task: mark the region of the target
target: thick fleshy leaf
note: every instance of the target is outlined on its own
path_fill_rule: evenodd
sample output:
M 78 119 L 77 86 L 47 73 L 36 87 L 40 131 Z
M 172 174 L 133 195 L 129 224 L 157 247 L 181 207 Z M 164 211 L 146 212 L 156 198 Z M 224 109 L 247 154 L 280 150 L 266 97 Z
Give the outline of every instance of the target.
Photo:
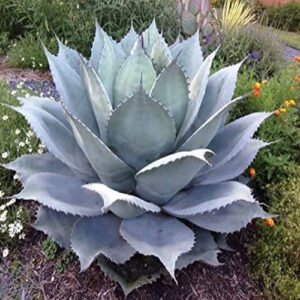
M 181 68 L 177 65 L 176 60 L 173 60 L 161 73 L 157 79 L 151 91 L 150 95 L 164 105 L 171 113 L 176 125 L 176 129 L 179 129 L 184 119 L 189 101 L 187 80 Z
M 112 110 L 112 106 L 108 95 L 100 79 L 96 73 L 93 68 L 90 67 L 82 61 L 81 66 L 81 74 L 86 91 L 91 104 L 92 104 L 94 115 L 97 121 L 101 139 L 105 142 L 106 134 L 106 123 L 109 115 Z
M 229 102 L 233 97 L 237 79 L 238 73 L 243 61 L 235 65 L 224 68 L 214 74 L 209 78 L 206 89 L 201 108 L 199 111 L 197 118 L 192 126 L 194 131 L 197 129 L 207 120 L 221 108 Z
M 193 14 L 187 10 L 183 10 L 181 16 L 181 21 L 183 32 L 188 35 L 193 35 L 198 30 L 198 26 L 197 17 Z
M 53 55 L 45 48 L 45 53 L 47 57 L 55 85 L 61 97 L 64 104 L 70 112 L 80 119 L 83 122 L 98 136 L 99 132 L 96 120 L 94 116 L 92 107 L 89 101 L 80 76 L 70 65 L 61 58 L 57 57 Z
M 201 170 L 199 175 L 195 181 L 195 184 L 212 184 L 216 183 L 221 182 L 235 178 L 242 174 L 248 167 L 254 159 L 261 148 L 268 146 L 269 144 L 259 140 L 251 139 L 240 152 L 225 164 L 215 168 L 214 166 L 208 171 L 201 174 Z
M 95 35 L 92 48 L 91 50 L 91 54 L 90 61 L 91 65 L 96 72 L 98 72 L 101 55 L 104 47 L 104 32 L 98 23 L 97 21 L 96 24 L 96 28 Z
M 211 212 L 212 210 L 219 209 L 232 203 L 236 201 L 243 200 L 250 202 L 254 202 L 255 201 L 251 193 L 250 188 L 243 184 L 236 182 L 224 182 L 218 184 L 196 187 L 190 189 L 179 193 L 168 203 L 163 207 L 163 210 L 170 214 L 175 216 L 180 217 L 190 216 L 202 213 Z
M 220 252 L 216 243 L 211 233 L 208 231 L 198 228 L 193 228 L 196 240 L 194 245 L 191 251 L 181 255 L 178 259 L 176 263 L 176 269 L 182 269 L 195 262 L 200 261 L 210 265 L 215 266 L 221 265 L 219 262 L 217 257 Z
M 90 218 L 83 218 L 78 222 L 76 224 L 73 231 L 71 239 L 71 246 L 74 252 L 78 255 L 80 262 L 82 271 L 87 269 L 97 256 L 101 254 L 104 255 L 114 262 L 121 264 L 127 261 L 136 252 L 122 237 L 119 232 L 120 225 L 122 220 L 112 214 L 107 214 L 101 216 Z
M 148 213 L 134 219 L 123 220 L 120 229 L 121 234 L 130 245 L 140 253 L 146 255 L 152 255 L 156 257 L 161 261 L 176 282 L 175 273 L 175 265 L 178 257 L 192 249 L 194 242 L 194 232 L 178 220 L 173 218 L 162 215 L 156 215 Z
M 119 45 L 106 34 L 104 34 L 104 45 L 99 64 L 99 68 L 98 73 L 101 80 L 103 84 L 112 103 L 113 103 L 113 91 L 116 77 L 119 70 L 124 61 L 125 61 L 126 55 L 121 46 Z
M 157 28 L 156 22 L 155 19 L 154 19 L 151 24 L 142 34 L 143 41 L 144 47 L 148 56 L 150 57 L 152 52 L 153 47 L 157 41 L 160 37 L 160 34 Z
M 164 204 L 188 184 L 204 165 L 208 164 L 208 161 L 212 155 L 212 151 L 205 149 L 201 149 L 188 152 L 179 152 L 164 157 L 148 165 L 139 171 L 136 175 L 136 183 L 137 181 L 136 191 L 141 197 L 157 204 Z
M 151 54 L 151 58 L 155 68 L 155 70 L 159 73 L 172 62 L 172 55 L 166 43 L 163 38 L 160 37 L 153 46 Z
M 134 45 L 138 38 L 138 35 L 135 30 L 132 24 L 131 27 L 129 31 L 126 35 L 120 42 L 120 44 L 122 47 L 127 56 L 129 56 Z
M 237 201 L 229 205 L 218 210 L 189 217 L 185 218 L 189 221 L 202 228 L 216 232 L 227 233 L 238 231 L 249 223 L 256 218 L 260 218 L 264 219 L 272 217 L 271 215 L 264 211 L 261 207 L 258 202 Z
M 77 74 L 80 74 L 80 66 L 81 58 L 79 53 L 75 50 L 70 48 L 65 45 L 57 38 L 59 48 L 58 57 L 63 60 L 65 61 L 75 70 Z
M 189 85 L 190 92 L 189 96 L 190 100 L 188 103 L 187 111 L 185 115 L 183 123 L 181 127 L 177 136 L 176 142 L 178 143 L 182 137 L 184 137 L 194 122 L 198 114 L 206 88 L 211 67 L 214 58 L 216 54 L 218 49 L 210 54 L 200 66 L 198 71 L 195 76 L 191 82 L 190 87 Z
M 50 209 L 46 207 L 40 206 L 37 214 L 37 218 L 33 226 L 37 230 L 41 231 L 48 235 L 52 239 L 62 247 L 68 250 L 70 249 L 70 242 L 72 230 L 75 223 L 79 218 L 79 217 L 67 214 Z
M 25 155 L 16 159 L 16 160 L 7 164 L 3 164 L 2 166 L 8 169 L 16 171 L 16 173 L 21 182 L 24 184 L 31 175 L 38 173 L 44 172 L 58 174 L 68 176 L 75 176 L 75 174 L 64 164 L 50 153 L 39 154 Z
M 103 201 L 98 195 L 82 187 L 83 182 L 74 177 L 59 175 L 51 173 L 39 173 L 31 176 L 26 183 L 23 190 L 18 194 L 13 197 L 25 200 L 34 200 L 51 209 L 69 214 L 83 216 L 96 216 L 102 214 Z
M 236 103 L 243 99 L 243 96 L 230 102 L 223 107 L 219 110 L 213 115 L 194 132 L 179 148 L 179 151 L 188 151 L 196 149 L 203 148 L 207 147 L 214 137 L 219 130 L 225 115 L 229 112 Z
M 141 86 L 138 91 L 129 99 L 118 106 L 112 114 L 108 121 L 107 130 L 107 135 L 108 145 L 110 145 L 116 154 L 132 167 L 139 169 L 171 150 L 175 139 L 176 132 L 174 123 L 167 110 L 160 104 L 147 95 Z
M 225 250 L 228 251 L 235 252 L 235 250 L 229 246 L 228 242 L 227 241 L 227 236 L 229 235 L 225 234 L 219 234 L 221 233 L 217 234 L 216 235 L 215 239 L 219 249 Z
M 148 211 L 151 212 L 160 212 L 160 207 L 153 204 L 145 201 L 138 197 L 128 194 L 118 192 L 111 189 L 103 184 L 99 183 L 94 183 L 83 186 L 86 188 L 99 194 L 103 200 L 104 204 L 102 209 L 104 213 L 110 210 L 116 215 L 122 219 L 133 218 L 141 215 Z
M 208 146 L 216 155 L 213 160 L 212 164 L 215 168 L 219 166 L 223 165 L 230 160 L 242 150 L 265 119 L 272 115 L 271 113 L 260 112 L 262 113 L 253 113 L 238 119 L 231 123 L 227 125 L 220 131 L 217 134 Z
M 199 69 L 199 68 L 203 61 L 203 57 L 199 41 L 200 40 L 199 31 L 198 29 L 195 34 L 190 38 L 178 44 L 174 47 L 172 49 L 173 58 L 178 56 L 178 60 L 177 61 L 178 63 L 186 72 L 189 79 L 192 80 L 196 74 Z
M 189 3 L 189 5 L 188 9 L 192 14 L 197 15 L 200 11 L 200 10 L 205 8 L 203 4 L 207 2 L 209 3 L 209 1 L 195 0 L 190 0 Z M 203 14 L 205 14 L 205 11 L 202 11 Z
M 103 183 L 117 190 L 122 191 L 132 191 L 135 185 L 134 180 L 134 171 L 130 168 L 109 149 L 103 142 L 88 129 L 85 125 L 69 113 L 66 113 L 68 119 L 71 125 L 76 139 L 79 145 L 86 156 L 91 165 Z
M 63 123 L 53 115 L 49 109 L 45 110 L 37 105 L 33 105 L 34 102 L 22 100 L 24 106 L 18 107 L 10 107 L 24 116 L 28 121 L 37 135 L 42 141 L 53 155 L 61 161 L 63 162 L 82 179 L 88 182 L 96 180 L 97 176 L 89 164 L 83 152 L 82 152 L 75 139 L 71 128 Z
M 156 79 L 156 73 L 149 57 L 145 54 L 143 49 L 140 47 L 138 47 L 131 56 L 128 57 L 121 67 L 117 75 L 114 88 L 114 105 L 115 107 L 128 98 L 132 96 L 139 86 L 142 79 L 144 89 L 148 94 Z

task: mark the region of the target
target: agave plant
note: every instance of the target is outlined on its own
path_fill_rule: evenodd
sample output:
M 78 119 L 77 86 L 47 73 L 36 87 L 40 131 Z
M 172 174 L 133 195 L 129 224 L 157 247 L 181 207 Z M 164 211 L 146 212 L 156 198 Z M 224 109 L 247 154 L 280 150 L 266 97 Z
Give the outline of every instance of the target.
M 235 179 L 247 168 L 259 150 L 268 144 L 252 137 L 260 125 L 271 114 L 263 112 L 250 114 L 226 125 L 227 112 L 244 97 L 232 100 L 238 71 L 241 63 L 221 70 L 210 76 L 210 68 L 216 51 L 203 60 L 198 32 L 189 39 L 168 47 L 154 22 L 140 37 L 133 29 L 118 43 L 113 40 L 97 25 L 95 38 L 89 60 L 59 42 L 59 52 L 56 57 L 45 50 L 54 80 L 61 97 L 60 101 L 36 97 L 19 99 L 21 106 L 10 107 L 25 117 L 50 152 L 39 155 L 26 155 L 4 166 L 16 172 L 25 187 L 14 198 L 37 201 L 40 205 L 34 227 L 48 235 L 62 247 L 75 252 L 79 258 L 82 270 L 86 270 L 94 260 L 98 260 L 103 269 L 120 281 L 126 293 L 135 287 L 157 278 L 156 274 L 143 273 L 145 265 L 140 269 L 142 277 L 129 282 L 128 276 L 119 277 L 118 264 L 123 266 L 130 265 L 133 256 L 143 259 L 154 258 L 176 281 L 175 272 L 196 261 L 201 261 L 214 266 L 219 265 L 218 254 L 225 245 L 226 234 L 238 231 L 253 219 L 270 217 L 252 196 L 250 188 Z

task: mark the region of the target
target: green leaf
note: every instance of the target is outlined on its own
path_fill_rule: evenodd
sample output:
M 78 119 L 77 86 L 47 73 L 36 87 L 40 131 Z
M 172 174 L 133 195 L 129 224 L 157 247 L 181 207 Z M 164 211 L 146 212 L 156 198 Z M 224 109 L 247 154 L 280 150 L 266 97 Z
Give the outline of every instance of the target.
M 103 201 L 98 195 L 81 187 L 84 183 L 77 178 L 49 173 L 39 173 L 31 176 L 27 181 L 22 191 L 13 197 L 20 199 L 37 201 L 43 205 L 51 209 L 69 214 L 81 216 L 96 216 L 102 214 Z
M 71 239 L 71 247 L 78 256 L 81 264 L 81 271 L 86 270 L 98 255 L 102 254 L 109 258 L 110 260 L 119 264 L 124 263 L 132 257 L 136 251 L 123 239 L 119 232 L 120 225 L 122 220 L 112 214 L 107 214 L 101 216 L 90 218 L 81 218 L 76 224 L 73 231 Z
M 254 202 L 255 201 L 251 193 L 251 190 L 246 185 L 236 182 L 224 182 L 222 183 L 210 185 L 195 187 L 189 189 L 181 192 L 176 195 L 173 199 L 164 206 L 163 205 L 163 210 L 169 214 L 173 215 L 177 217 L 181 217 L 190 216 L 202 213 L 211 212 L 212 210 L 219 209 L 228 205 L 236 201 L 243 200 L 250 202 Z
M 75 176 L 75 174 L 64 164 L 59 160 L 54 157 L 51 153 L 46 153 L 42 154 L 25 155 L 16 159 L 16 160 L 7 164 L 2 164 L 1 166 L 8 169 L 16 171 L 16 173 L 21 182 L 24 184 L 31 175 L 38 173 L 44 172 L 51 173 L 68 176 Z
M 139 171 L 136 175 L 136 183 L 137 181 L 136 191 L 141 197 L 159 205 L 164 204 L 188 184 L 205 164 L 209 164 L 207 160 L 212 156 L 212 151 L 205 149 L 200 149 L 188 152 L 179 152 L 164 157 L 148 165 Z
M 223 233 L 231 233 L 239 230 L 244 227 L 254 219 L 256 218 L 260 218 L 264 219 L 272 217 L 272 216 L 264 211 L 260 206 L 258 202 L 237 201 L 229 205 L 218 210 L 201 214 L 185 218 L 190 222 L 202 228 L 212 231 Z
M 107 136 L 108 144 L 118 156 L 122 158 L 127 164 L 137 169 L 139 169 L 171 150 L 175 139 L 175 125 L 167 110 L 160 104 L 147 95 L 140 85 L 139 90 L 130 98 L 118 106 L 113 112 L 108 121 L 107 130 Z
M 190 12 L 186 10 L 183 10 L 181 16 L 181 21 L 183 32 L 188 35 L 193 35 L 198 29 L 198 24 L 196 16 L 194 15 Z
M 140 253 L 146 255 L 152 255 L 156 257 L 161 261 L 176 282 L 175 273 L 175 265 L 177 260 L 180 255 L 187 252 L 192 249 L 194 242 L 194 232 L 178 220 L 173 218 L 162 215 L 156 215 L 148 213 L 136 218 L 122 221 L 120 229 L 120 233 L 130 245 Z
M 139 47 L 128 57 L 121 67 L 117 75 L 114 88 L 114 105 L 115 107 L 128 98 L 132 96 L 139 87 L 141 80 L 141 78 L 146 92 L 147 92 L 148 94 L 156 79 L 156 73 L 154 69 L 151 61 L 149 57 L 145 54 L 143 48 Z
M 134 180 L 134 174 L 133 170 L 129 167 L 110 150 L 103 142 L 88 129 L 85 125 L 69 113 L 66 111 L 66 115 L 69 120 L 73 130 L 75 138 L 93 168 L 102 182 L 110 187 L 120 191 L 132 191 L 135 185 Z
M 43 232 L 49 236 L 57 243 L 62 247 L 68 250 L 70 249 L 70 242 L 72 230 L 75 223 L 79 218 L 79 217 L 74 216 L 55 211 L 50 209 L 46 207 L 40 206 L 37 213 L 36 220 L 33 226 L 35 229 Z
M 176 125 L 176 129 L 179 129 L 184 119 L 189 101 L 187 80 L 181 68 L 177 65 L 176 60 L 173 60 L 161 73 L 157 79 L 150 93 L 151 97 L 157 100 L 165 106 L 171 113 Z
M 110 210 L 111 211 L 120 218 L 125 219 L 130 218 L 134 218 L 143 214 L 148 211 L 151 212 L 156 212 L 156 213 L 160 212 L 160 207 L 153 204 L 145 201 L 138 197 L 128 194 L 118 192 L 111 189 L 103 184 L 99 183 L 93 183 L 95 184 L 90 184 L 83 186 L 90 190 L 99 194 L 103 200 L 104 204 L 102 209 L 104 213 Z

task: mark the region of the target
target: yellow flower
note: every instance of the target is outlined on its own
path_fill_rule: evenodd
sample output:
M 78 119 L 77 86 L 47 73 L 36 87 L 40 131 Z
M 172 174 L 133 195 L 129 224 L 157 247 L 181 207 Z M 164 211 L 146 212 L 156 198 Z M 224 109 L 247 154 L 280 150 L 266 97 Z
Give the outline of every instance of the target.
M 281 108 L 280 111 L 282 113 L 286 113 L 287 112 L 286 108 Z
M 263 80 L 262 83 L 264 85 L 268 84 L 268 80 Z
M 273 219 L 271 218 L 269 218 L 265 220 L 266 227 L 267 226 L 272 228 L 273 227 L 275 227 L 275 223 Z
M 296 105 L 296 104 L 295 100 L 291 99 L 293 100 L 289 100 L 289 105 L 295 107 Z
M 254 86 L 255 89 L 259 90 L 261 88 L 261 84 L 258 82 L 256 82 Z
M 291 106 L 290 101 L 289 100 L 285 100 L 284 102 L 284 106 L 287 107 Z

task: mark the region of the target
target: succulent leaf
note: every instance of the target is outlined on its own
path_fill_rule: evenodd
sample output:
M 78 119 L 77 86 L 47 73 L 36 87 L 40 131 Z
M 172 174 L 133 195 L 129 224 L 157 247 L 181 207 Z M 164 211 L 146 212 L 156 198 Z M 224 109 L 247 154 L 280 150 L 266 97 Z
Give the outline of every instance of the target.
M 176 281 L 175 274 L 175 265 L 178 257 L 192 249 L 194 242 L 194 235 L 193 231 L 177 219 L 162 215 L 155 215 L 150 213 L 146 213 L 138 218 L 123 220 L 120 229 L 120 233 L 133 248 L 140 253 L 146 255 L 152 255 L 158 258 L 163 264 L 174 280 Z
M 228 251 L 235 252 L 235 250 L 229 246 L 229 245 L 227 241 L 227 236 L 229 235 L 225 234 L 216 234 L 216 238 L 215 239 L 219 249 Z
M 86 270 L 98 255 L 102 254 L 109 258 L 112 261 L 120 264 L 124 263 L 132 257 L 136 251 L 123 239 L 119 232 L 120 225 L 122 220 L 112 214 L 103 215 L 91 218 L 81 218 L 76 224 L 73 231 L 71 239 L 71 246 L 74 252 L 78 255 L 82 271 Z
M 197 15 L 200 11 L 202 6 L 203 0 L 190 0 L 189 7 L 188 5 L 188 9 L 193 15 Z
M 145 91 L 140 87 L 133 96 L 118 106 L 113 112 L 108 121 L 107 132 L 108 145 L 111 146 L 115 153 L 129 165 L 138 170 L 156 159 L 161 155 L 171 150 L 175 139 L 175 124 L 166 109 L 160 104 L 147 95 Z
M 106 124 L 108 117 L 112 110 L 112 105 L 110 101 L 109 97 L 100 79 L 94 70 L 85 63 L 83 61 L 81 64 L 81 74 L 86 91 L 91 104 L 92 104 L 94 115 L 97 121 L 101 139 L 105 142 L 106 134 Z
M 66 112 L 67 117 L 72 127 L 75 138 L 78 144 L 87 158 L 93 168 L 102 182 L 115 189 L 121 191 L 132 191 L 135 185 L 134 180 L 134 174 L 133 170 L 129 167 L 119 158 L 96 136 L 81 122 L 69 113 Z
M 38 173 L 29 177 L 22 191 L 13 197 L 18 199 L 39 201 L 38 202 L 47 207 L 56 211 L 77 216 L 96 216 L 102 214 L 103 201 L 98 195 L 81 187 L 84 183 L 76 178 L 74 177 L 65 176 L 51 173 Z
M 104 213 L 110 210 L 111 211 L 120 218 L 125 219 L 130 218 L 134 218 L 143 214 L 148 211 L 151 212 L 160 212 L 160 207 L 151 203 L 145 201 L 138 197 L 128 194 L 118 192 L 111 189 L 105 185 L 100 183 L 91 183 L 93 184 L 88 184 L 83 187 L 86 188 L 99 194 L 103 200 L 104 204 L 102 209 Z
M 176 269 L 180 270 L 197 261 L 201 261 L 213 266 L 217 266 L 221 265 L 217 257 L 220 252 L 216 243 L 212 235 L 209 231 L 204 230 L 200 228 L 193 228 L 195 236 L 195 243 L 192 249 L 188 252 L 181 255 L 178 259 L 176 263 Z
M 25 155 L 16 159 L 16 160 L 7 164 L 3 164 L 2 166 L 8 169 L 16 171 L 18 178 L 24 184 L 30 176 L 36 173 L 46 172 L 51 173 L 68 176 L 76 176 L 66 165 L 56 158 L 50 153 L 49 153 L 39 154 Z
M 145 91 L 149 93 L 152 86 L 156 79 L 156 73 L 149 57 L 145 54 L 143 49 L 139 47 L 140 48 L 135 49 L 134 53 L 128 57 L 121 67 L 117 75 L 115 84 L 114 89 L 114 105 L 115 107 L 128 98 L 132 96 L 139 87 L 141 80 L 143 84 Z
M 159 101 L 170 111 L 174 119 L 176 125 L 176 129 L 179 129 L 184 119 L 189 101 L 187 80 L 181 68 L 177 64 L 175 59 L 162 71 L 154 85 L 151 91 L 150 96 Z
M 179 193 L 169 202 L 164 206 L 163 205 L 163 210 L 172 215 L 177 217 L 181 217 L 190 216 L 203 213 L 210 212 L 213 210 L 219 209 L 228 205 L 236 201 L 243 200 L 249 202 L 253 202 L 255 201 L 251 193 L 251 191 L 246 185 L 236 182 L 224 182 L 216 184 L 196 187 L 183 191 Z
M 157 41 L 160 37 L 160 34 L 157 28 L 156 22 L 154 18 L 152 22 L 150 25 L 142 34 L 144 48 L 148 56 L 150 57 L 152 52 L 153 47 Z
M 154 65 L 156 71 L 159 73 L 166 67 L 170 64 L 172 60 L 172 56 L 171 52 L 163 38 L 160 36 L 161 37 L 157 40 L 152 49 L 151 56 L 152 61 Z
M 134 45 L 138 39 L 139 36 L 138 35 L 135 30 L 133 26 L 133 24 L 131 24 L 131 27 L 129 31 L 125 36 L 120 42 L 120 44 L 122 47 L 127 56 L 129 56 Z
M 272 217 L 272 216 L 264 211 L 261 207 L 258 202 L 237 201 L 229 205 L 218 210 L 202 214 L 200 214 L 190 217 L 185 218 L 189 221 L 202 228 L 213 231 L 223 233 L 231 233 L 239 230 L 244 227 L 254 219 L 256 218 L 260 218 L 264 219 Z
M 49 236 L 57 243 L 62 247 L 68 250 L 70 249 L 70 242 L 72 230 L 75 223 L 79 218 L 79 217 L 67 214 L 53 210 L 43 206 L 40 206 L 37 213 L 36 220 L 33 226 L 35 229 L 41 231 Z
M 99 69 L 99 67 L 101 55 L 103 51 L 104 45 L 104 37 L 105 33 L 97 22 L 96 23 L 96 28 L 95 35 L 92 48 L 91 51 L 90 63 L 93 68 L 97 73 Z
M 137 193 L 143 198 L 160 205 L 164 204 L 187 185 L 195 176 L 204 165 L 208 164 L 208 161 L 212 155 L 212 151 L 205 149 L 200 149 L 188 152 L 179 152 L 164 157 L 148 165 L 139 171 L 136 175 L 136 180 L 137 184 L 136 189 Z
M 190 12 L 186 10 L 183 10 L 181 16 L 182 28 L 185 33 L 189 35 L 192 35 L 197 31 L 198 27 L 197 17 L 193 14 Z

